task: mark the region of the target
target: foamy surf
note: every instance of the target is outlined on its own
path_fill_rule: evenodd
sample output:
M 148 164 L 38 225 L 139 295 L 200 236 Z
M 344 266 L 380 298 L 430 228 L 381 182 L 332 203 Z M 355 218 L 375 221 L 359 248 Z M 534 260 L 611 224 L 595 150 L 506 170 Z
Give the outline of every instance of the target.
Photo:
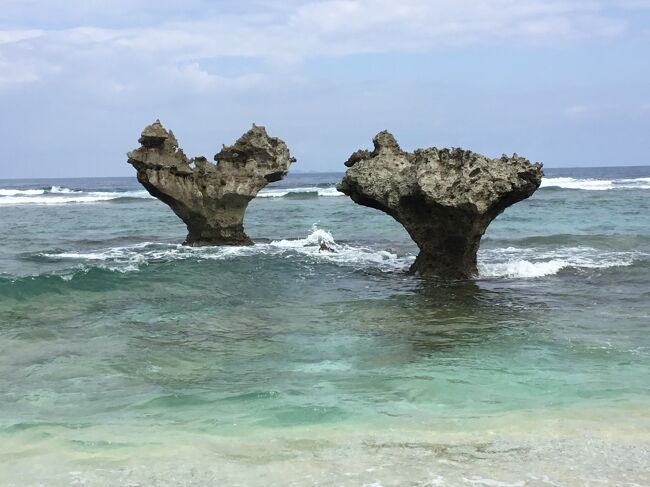
M 0 205 L 10 206 L 29 205 L 57 205 L 77 203 L 92 203 L 103 202 L 125 198 L 153 199 L 146 190 L 128 191 L 96 191 L 88 192 L 57 186 L 52 186 L 47 189 L 0 189 Z
M 58 186 L 52 186 L 48 188 L 0 188 L 0 206 L 41 205 L 84 204 L 104 202 L 126 198 L 153 199 L 146 190 L 118 191 L 94 191 L 90 192 Z M 582 179 L 570 177 L 557 177 L 553 178 L 543 178 L 541 188 L 553 188 L 598 191 L 621 189 L 636 190 L 650 189 L 650 177 L 615 179 Z M 290 188 L 265 188 L 258 193 L 257 198 L 298 198 L 321 197 L 337 197 L 345 196 L 334 187 L 306 186 Z
M 268 198 L 273 198 L 304 195 L 313 195 L 323 197 L 329 197 L 344 196 L 344 194 L 340 192 L 334 187 L 329 187 L 325 188 L 319 187 L 299 187 L 295 188 L 278 188 L 264 189 L 259 192 L 257 197 Z
M 314 227 L 306 238 L 280 240 L 246 246 L 189 247 L 178 244 L 167 244 L 151 242 L 145 242 L 136 245 L 93 251 L 41 253 L 41 257 L 59 260 L 70 260 L 89 263 L 93 266 L 121 272 L 127 272 L 139 270 L 141 266 L 157 263 L 182 260 L 227 260 L 258 255 L 267 255 L 271 256 L 297 254 L 306 257 L 315 262 L 326 262 L 361 269 L 374 269 L 384 272 L 405 271 L 415 258 L 411 256 L 400 256 L 388 251 L 337 243 L 329 232 Z M 322 243 L 330 250 L 321 250 Z
M 650 178 L 644 177 L 645 178 L 609 179 L 596 179 L 590 178 L 582 179 L 570 177 L 562 177 L 548 178 L 544 177 L 542 180 L 541 188 L 547 188 L 554 187 L 566 189 L 591 190 L 599 191 L 617 189 L 650 189 Z
M 589 247 L 568 247 L 551 250 L 531 248 L 523 248 L 509 247 L 502 249 L 482 249 L 479 253 L 479 277 L 484 278 L 538 278 L 557 274 L 564 269 L 601 269 L 613 267 L 632 265 L 637 258 L 643 258 L 647 256 L 634 252 L 605 252 Z
M 0 197 L 13 196 L 25 196 L 40 195 L 45 193 L 45 190 L 41 189 L 28 189 L 24 190 L 16 189 L 0 189 Z
M 309 235 L 301 239 L 285 239 L 245 246 L 188 247 L 178 244 L 147 242 L 129 246 L 89 251 L 49 253 L 40 253 L 40 257 L 58 260 L 69 260 L 88 265 L 120 272 L 138 271 L 142 266 L 158 263 L 186 260 L 229 260 L 257 255 L 276 256 L 301 256 L 314 263 L 329 263 L 357 269 L 376 270 L 383 272 L 406 272 L 415 259 L 415 255 L 401 255 L 385 250 L 336 242 L 331 233 L 315 226 Z M 508 247 L 500 249 L 482 249 L 479 253 L 479 279 L 530 279 L 555 275 L 564 269 L 585 270 L 632 265 L 636 259 L 648 259 L 647 255 L 636 252 L 605 252 L 589 247 L 568 247 L 551 250 L 545 249 Z
M 0 205 L 12 206 L 25 205 L 43 205 L 84 204 L 102 202 L 126 198 L 153 199 L 146 190 L 126 191 L 97 191 L 87 192 L 59 186 L 53 186 L 46 189 L 0 189 Z M 263 189 L 257 196 L 261 198 L 304 197 L 331 197 L 344 196 L 334 187 L 314 187 L 279 188 Z
M 79 190 L 74 190 L 69 188 L 57 186 L 52 186 L 49 191 L 50 193 L 61 194 L 82 193 L 84 192 Z

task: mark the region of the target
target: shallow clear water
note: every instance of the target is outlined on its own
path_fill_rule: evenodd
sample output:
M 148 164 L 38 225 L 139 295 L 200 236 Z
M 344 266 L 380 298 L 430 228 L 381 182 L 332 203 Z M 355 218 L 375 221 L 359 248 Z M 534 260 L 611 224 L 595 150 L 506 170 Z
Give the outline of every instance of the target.
M 650 167 L 606 169 L 549 170 L 542 188 L 531 198 L 507 210 L 489 227 L 479 255 L 479 280 L 444 284 L 406 275 L 416 249 L 401 226 L 382 213 L 355 205 L 332 189 L 340 174 L 295 175 L 269 188 L 250 204 L 245 225 L 256 246 L 192 249 L 179 246 L 186 229 L 163 203 L 150 199 L 132 179 L 0 181 L 0 485 L 6 485 L 582 485 L 649 485 L 650 453 Z M 337 252 L 318 252 L 323 240 Z

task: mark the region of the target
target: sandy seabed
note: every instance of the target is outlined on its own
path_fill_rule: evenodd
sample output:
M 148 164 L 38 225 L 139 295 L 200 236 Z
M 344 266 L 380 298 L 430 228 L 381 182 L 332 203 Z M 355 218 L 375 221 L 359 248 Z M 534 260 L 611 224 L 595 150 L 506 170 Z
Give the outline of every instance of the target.
M 257 429 L 232 425 L 217 432 L 183 431 L 182 427 L 141 428 L 136 426 L 98 426 L 76 429 L 53 425 L 33 425 L 5 436 L 0 447 L 0 465 L 3 486 L 61 485 L 188 486 L 218 485 L 239 486 L 299 485 L 348 486 L 444 486 L 467 485 L 490 486 L 587 485 L 648 486 L 650 481 L 650 408 L 640 406 L 632 408 L 583 410 L 575 408 L 533 413 L 527 412 L 506 413 L 485 418 L 429 422 L 389 418 L 383 424 L 336 424 L 301 427 Z

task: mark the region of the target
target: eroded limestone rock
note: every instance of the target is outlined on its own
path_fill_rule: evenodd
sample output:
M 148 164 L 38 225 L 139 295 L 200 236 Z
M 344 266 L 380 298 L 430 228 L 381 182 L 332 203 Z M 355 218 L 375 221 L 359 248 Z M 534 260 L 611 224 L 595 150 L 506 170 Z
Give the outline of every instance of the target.
M 411 272 L 447 279 L 466 279 L 477 275 L 477 254 L 481 238 L 491 221 L 509 206 L 531 196 L 540 185 L 543 174 L 541 164 L 532 164 L 524 158 L 517 156 L 489 159 L 482 155 L 457 148 L 451 149 L 426 148 L 416 150 L 412 153 L 402 151 L 395 139 L 388 131 L 382 131 L 374 137 L 374 151 L 361 150 L 353 153 L 345 165 L 349 168 L 337 189 L 351 197 L 356 203 L 384 211 L 402 224 L 419 247 L 420 252 L 411 268 Z
M 248 204 L 268 182 L 278 181 L 287 175 L 290 164 L 294 162 L 285 143 L 281 140 L 267 135 L 265 128 L 254 125 L 231 146 L 223 146 L 222 150 L 213 157 L 217 164 L 209 163 L 205 157 L 186 158 L 171 130 L 166 130 L 158 120 L 144 129 L 139 140 L 141 147 L 128 153 L 128 162 L 136 168 L 138 181 L 155 197 L 167 204 L 187 224 L 188 234 L 184 243 L 191 246 L 214 245 L 247 245 L 253 243 L 243 230 L 243 217 Z

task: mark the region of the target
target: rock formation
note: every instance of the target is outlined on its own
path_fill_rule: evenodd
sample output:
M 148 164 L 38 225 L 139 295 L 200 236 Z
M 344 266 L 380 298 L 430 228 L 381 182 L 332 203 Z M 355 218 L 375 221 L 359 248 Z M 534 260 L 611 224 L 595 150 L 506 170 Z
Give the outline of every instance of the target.
M 268 136 L 264 127 L 254 126 L 231 146 L 223 146 L 222 150 L 214 156 L 215 164 L 209 162 L 203 156 L 190 159 L 184 154 L 172 132 L 165 129 L 158 120 L 144 129 L 139 140 L 141 147 L 128 153 L 128 162 L 136 168 L 138 180 L 150 194 L 167 204 L 187 224 L 188 234 L 184 244 L 193 246 L 214 245 L 249 245 L 253 243 L 243 230 L 243 217 L 248 204 L 267 183 L 280 180 L 287 175 L 290 164 L 294 162 L 285 143 L 279 139 Z
M 402 151 L 395 139 L 388 131 L 382 131 L 374 137 L 374 151 L 360 150 L 354 153 L 345 164 L 349 168 L 337 189 L 349 196 L 357 203 L 384 211 L 402 224 L 419 247 L 420 252 L 411 268 L 411 272 L 447 279 L 465 279 L 477 275 L 477 253 L 481 238 L 491 221 L 509 206 L 531 196 L 540 185 L 543 173 L 541 164 L 532 164 L 524 158 L 517 156 L 490 159 L 476 153 L 457 148 L 449 149 L 428 148 L 416 150 L 412 153 Z

